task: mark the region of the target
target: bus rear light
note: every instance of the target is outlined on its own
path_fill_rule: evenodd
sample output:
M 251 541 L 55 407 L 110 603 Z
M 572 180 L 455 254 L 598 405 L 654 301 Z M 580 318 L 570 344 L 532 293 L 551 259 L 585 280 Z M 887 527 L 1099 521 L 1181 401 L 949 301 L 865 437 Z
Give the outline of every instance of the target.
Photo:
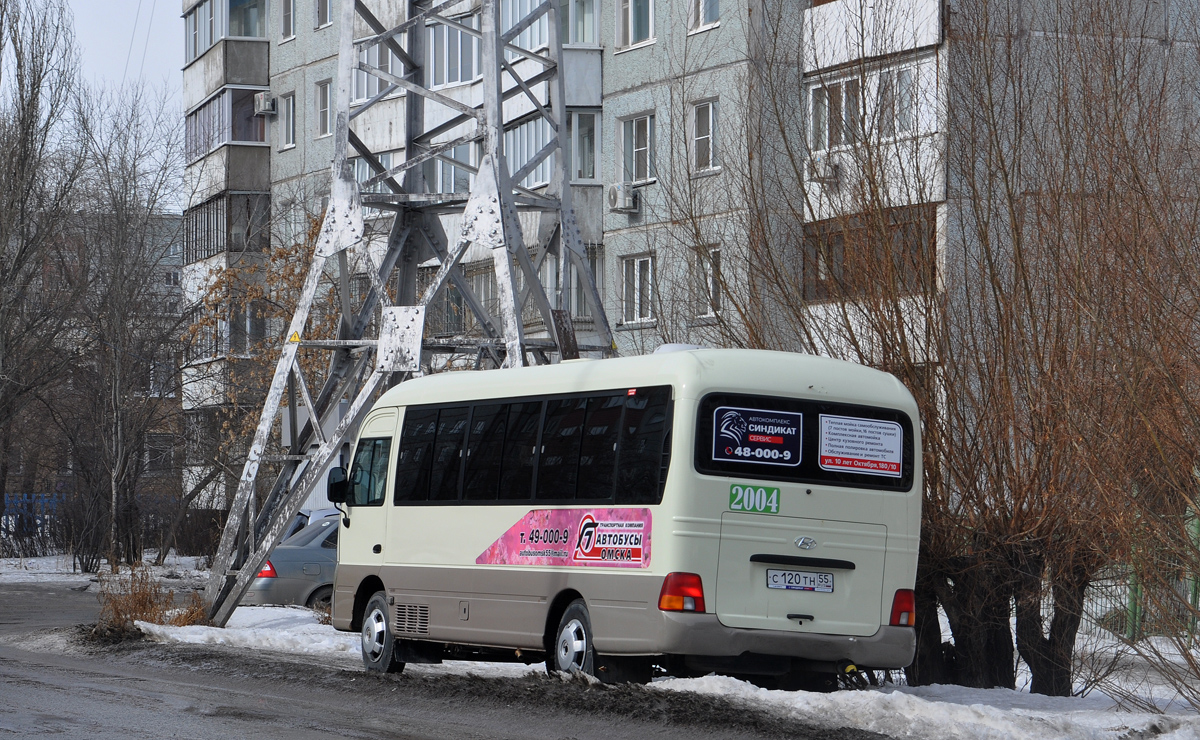
M 683 611 L 699 613 L 705 613 L 705 606 L 702 582 L 698 574 L 677 572 L 668 574 L 665 578 L 660 592 L 659 609 L 663 611 Z
M 266 560 L 261 570 L 257 573 L 256 577 L 261 578 L 275 578 L 277 574 L 270 561 Z
M 890 626 L 915 626 L 915 595 L 913 590 L 902 589 L 896 591 L 893 602 L 890 621 Z

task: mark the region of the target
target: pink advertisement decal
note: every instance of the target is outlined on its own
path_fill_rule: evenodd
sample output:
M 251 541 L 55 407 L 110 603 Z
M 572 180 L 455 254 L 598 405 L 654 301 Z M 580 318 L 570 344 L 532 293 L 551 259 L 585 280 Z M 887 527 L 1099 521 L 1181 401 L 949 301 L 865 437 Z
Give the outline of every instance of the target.
M 630 567 L 646 568 L 650 564 L 652 519 L 650 510 L 642 508 L 621 508 L 617 509 L 553 509 L 531 510 L 475 559 L 477 564 Z

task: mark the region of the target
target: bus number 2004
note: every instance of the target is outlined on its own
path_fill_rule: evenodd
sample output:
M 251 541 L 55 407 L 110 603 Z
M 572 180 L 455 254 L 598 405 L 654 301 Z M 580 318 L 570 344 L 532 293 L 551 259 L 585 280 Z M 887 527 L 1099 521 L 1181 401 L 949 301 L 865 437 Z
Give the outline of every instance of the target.
M 733 511 L 741 511 L 759 513 L 779 514 L 780 489 L 776 488 L 732 485 L 730 491 L 729 509 Z

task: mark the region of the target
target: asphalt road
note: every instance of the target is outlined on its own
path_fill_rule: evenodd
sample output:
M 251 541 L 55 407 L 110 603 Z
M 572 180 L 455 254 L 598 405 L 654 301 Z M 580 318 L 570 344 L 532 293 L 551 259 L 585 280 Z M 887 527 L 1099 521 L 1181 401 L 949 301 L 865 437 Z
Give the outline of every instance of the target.
M 540 677 L 523 679 L 407 674 L 380 676 L 292 656 L 200 646 L 166 645 L 133 640 L 108 646 L 85 641 L 80 625 L 95 621 L 98 606 L 94 590 L 75 592 L 62 585 L 0 585 L 0 738 L 51 735 L 94 738 L 380 738 L 535 738 L 539 740 L 653 738 L 688 740 L 779 737 L 848 740 L 882 737 L 861 731 L 818 729 L 719 698 L 650 691 L 638 686 L 604 687 Z

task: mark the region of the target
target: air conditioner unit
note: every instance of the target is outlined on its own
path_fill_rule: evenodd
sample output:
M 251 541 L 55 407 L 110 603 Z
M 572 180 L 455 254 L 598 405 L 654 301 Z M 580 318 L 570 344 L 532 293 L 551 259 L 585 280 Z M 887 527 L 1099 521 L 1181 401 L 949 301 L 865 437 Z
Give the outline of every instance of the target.
M 809 181 L 825 186 L 836 187 L 839 183 L 841 171 L 840 164 L 833 159 L 828 153 L 814 154 L 808 163 L 808 177 Z
M 617 212 L 635 212 L 639 210 L 640 198 L 631 181 L 611 184 L 608 190 L 608 198 L 609 210 Z
M 276 98 L 271 95 L 269 91 L 255 92 L 254 99 L 254 115 L 262 116 L 269 115 L 275 115 L 277 112 L 277 105 Z

